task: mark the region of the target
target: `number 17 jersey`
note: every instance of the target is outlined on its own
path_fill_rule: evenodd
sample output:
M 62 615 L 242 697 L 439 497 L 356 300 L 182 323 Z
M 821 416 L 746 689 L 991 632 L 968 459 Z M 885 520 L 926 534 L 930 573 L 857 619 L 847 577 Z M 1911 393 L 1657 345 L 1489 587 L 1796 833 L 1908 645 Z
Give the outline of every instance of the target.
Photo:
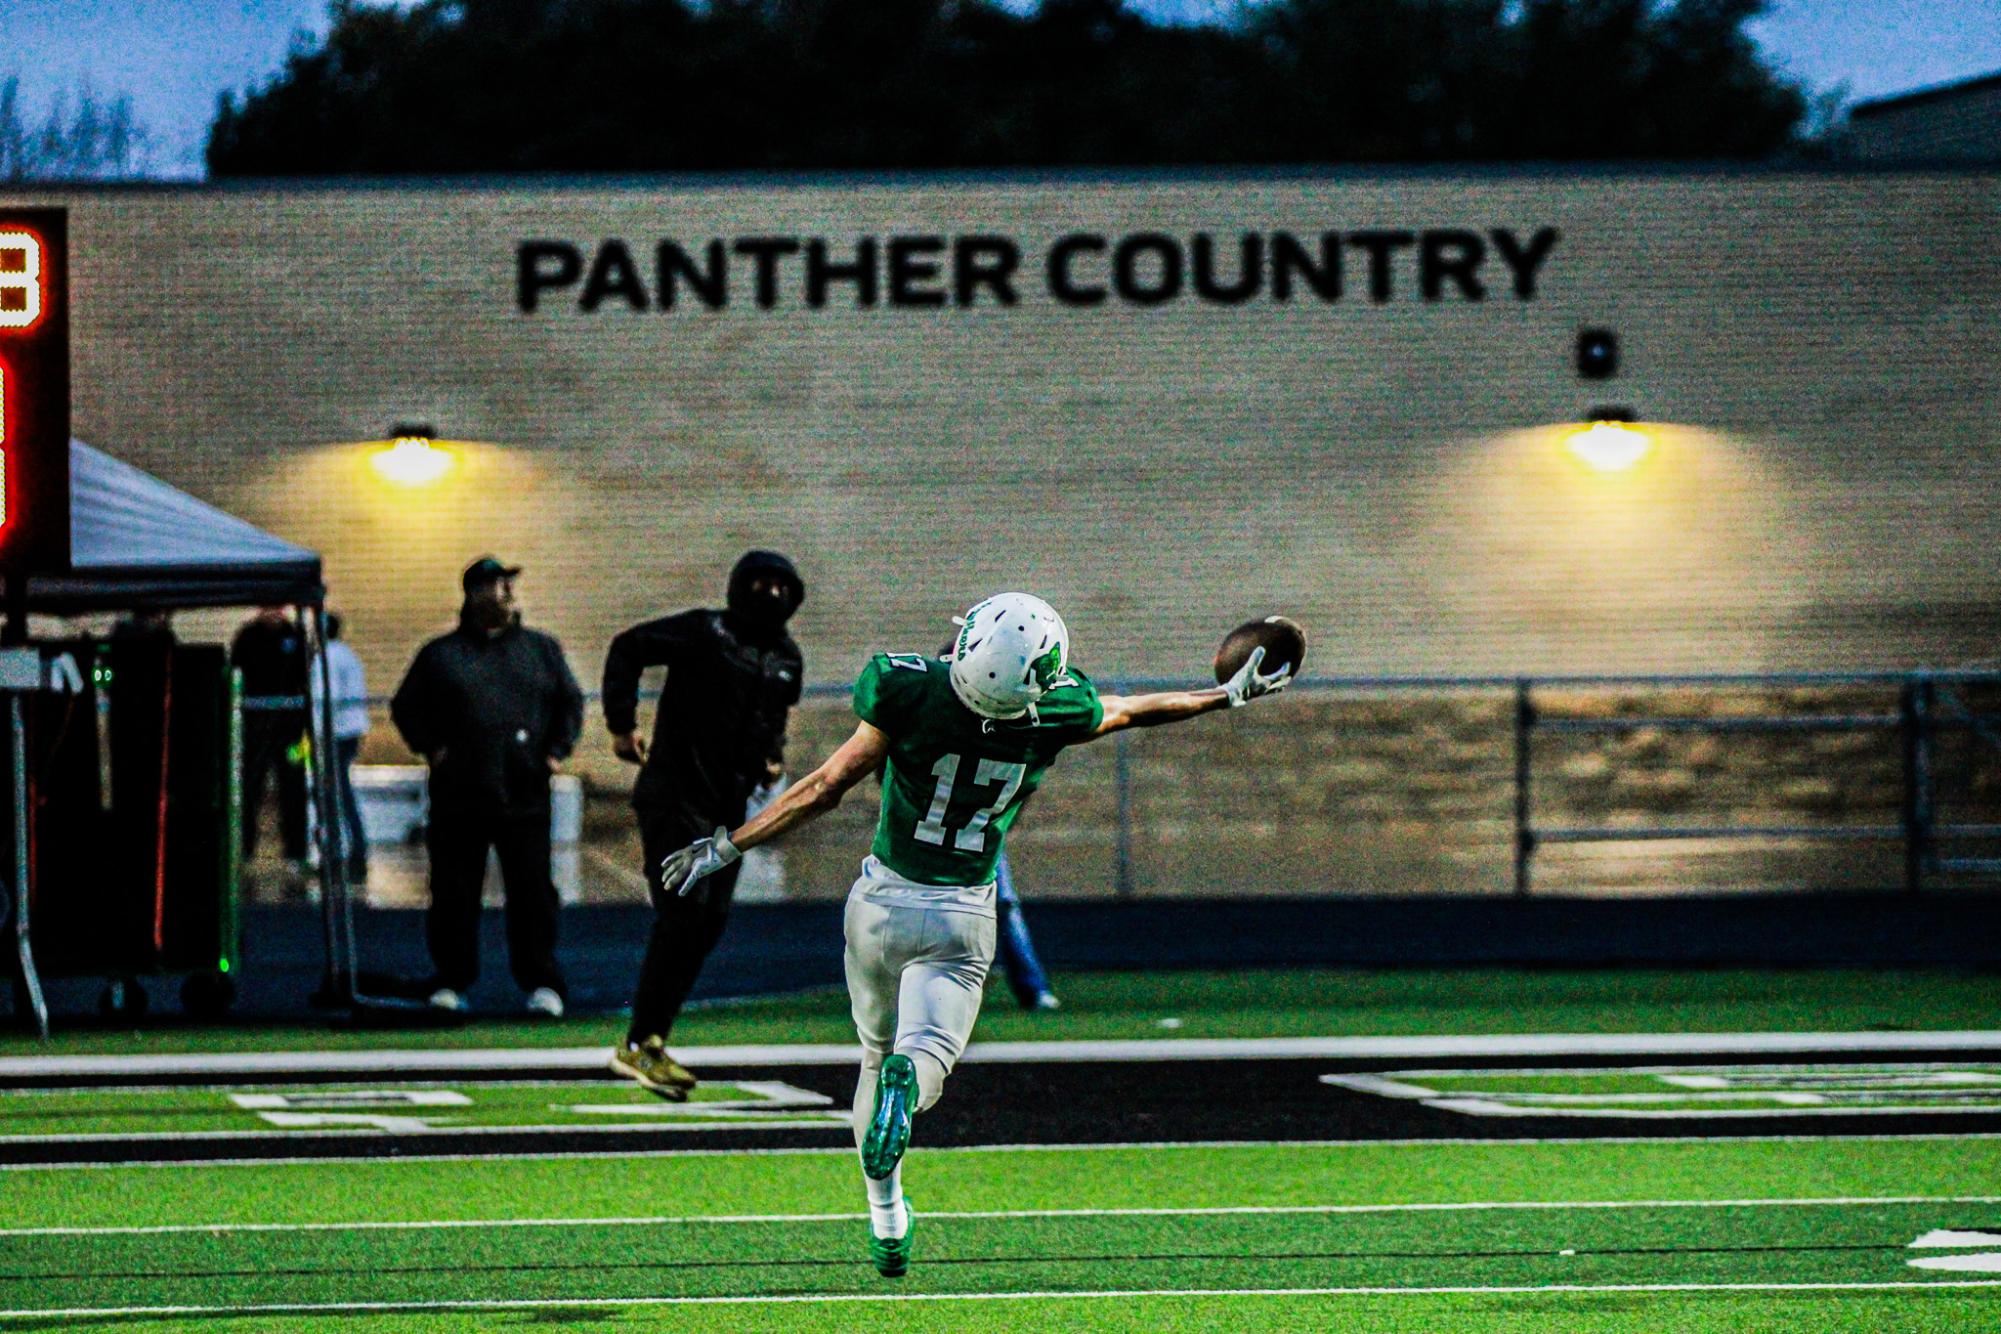
M 1084 673 L 1069 667 L 1041 697 L 1032 716 L 1006 721 L 984 719 L 961 704 L 950 684 L 948 663 L 919 654 L 877 654 L 856 681 L 852 700 L 857 715 L 889 736 L 890 747 L 883 778 L 880 816 L 872 848 L 875 858 L 906 879 L 931 886 L 978 887 L 991 884 L 1007 830 L 1062 748 L 1088 740 L 1103 720 L 1103 708 L 1095 688 Z

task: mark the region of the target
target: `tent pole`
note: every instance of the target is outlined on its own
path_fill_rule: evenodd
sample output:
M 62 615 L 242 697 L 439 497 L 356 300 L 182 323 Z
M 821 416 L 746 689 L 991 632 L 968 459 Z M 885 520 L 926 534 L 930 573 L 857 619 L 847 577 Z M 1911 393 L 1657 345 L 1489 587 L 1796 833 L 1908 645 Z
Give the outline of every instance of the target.
M 339 900 L 340 917 L 338 924 L 345 961 L 346 1000 L 351 1007 L 359 997 L 359 961 L 354 914 L 354 886 L 349 876 L 350 838 L 344 824 L 345 805 L 340 799 L 340 785 L 345 779 L 341 771 L 334 726 L 337 707 L 331 673 L 325 604 L 323 599 L 313 605 L 316 653 L 322 687 L 322 704 L 316 722 L 322 737 L 317 752 L 324 757 L 321 766 L 329 818 L 326 825 L 335 854 L 331 861 L 334 886 Z
M 14 862 L 13 871 L 14 929 L 21 980 L 40 1035 L 44 1040 L 49 1037 L 48 1011 L 33 958 L 30 929 L 29 881 L 31 876 L 28 831 L 27 739 L 22 695 L 11 692 L 8 697 L 12 737 L 13 824 Z
M 319 877 L 325 966 L 322 983 L 316 999 L 327 1006 L 339 1006 L 352 999 L 353 985 L 349 967 L 343 965 L 338 926 L 340 905 L 335 901 L 344 884 L 332 819 L 336 817 L 330 797 L 327 764 L 331 727 L 326 716 L 330 707 L 331 682 L 326 679 L 323 608 L 318 602 L 298 609 L 297 620 L 302 634 L 307 634 L 307 612 L 311 612 L 312 657 L 308 664 L 307 694 L 310 777 L 317 820 L 317 838 L 320 854 Z M 312 686 L 312 671 L 322 672 L 317 701 Z
M 5 596 L 5 624 L 0 629 L 0 645 L 17 646 L 26 644 L 28 640 L 28 576 L 16 568 L 6 579 Z

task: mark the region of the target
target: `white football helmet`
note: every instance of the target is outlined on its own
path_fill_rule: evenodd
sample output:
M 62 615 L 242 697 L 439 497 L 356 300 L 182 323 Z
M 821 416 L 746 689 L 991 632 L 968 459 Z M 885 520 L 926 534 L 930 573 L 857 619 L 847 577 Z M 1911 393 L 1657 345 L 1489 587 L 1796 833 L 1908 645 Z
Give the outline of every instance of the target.
M 998 720 L 1016 719 L 1031 713 L 1036 701 L 1063 675 L 1068 663 L 1069 644 L 1066 626 L 1056 611 L 1040 598 L 1015 591 L 989 597 L 972 607 L 961 620 L 950 663 L 949 678 L 957 699 L 978 716 Z

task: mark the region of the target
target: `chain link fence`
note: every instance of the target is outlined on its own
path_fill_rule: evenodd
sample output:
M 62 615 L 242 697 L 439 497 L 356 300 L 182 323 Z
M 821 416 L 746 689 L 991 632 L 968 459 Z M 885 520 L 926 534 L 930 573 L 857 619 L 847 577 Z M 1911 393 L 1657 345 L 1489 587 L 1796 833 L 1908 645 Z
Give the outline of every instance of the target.
M 1307 897 L 1333 895 L 1655 895 L 1694 892 L 1918 888 L 1943 893 L 1991 884 L 2001 859 L 2001 673 L 1960 672 L 1674 677 L 1315 679 L 1271 701 L 1173 727 L 1130 732 L 1065 752 L 1010 835 L 1009 849 L 1025 892 L 1039 898 Z M 566 897 L 606 902 L 644 896 L 639 843 L 627 802 L 635 770 L 615 758 L 594 703 L 568 770 L 582 781 L 581 841 L 559 853 Z M 863 785 L 835 812 L 791 836 L 746 877 L 752 896 L 828 901 L 844 895 L 873 834 L 875 788 Z M 803 773 L 832 751 L 855 726 L 844 686 L 814 687 L 794 715 L 788 751 L 791 772 Z M 378 904 L 423 902 L 422 847 L 378 846 L 367 897 Z M 362 764 L 416 766 L 388 721 L 385 701 L 373 700 Z M 1181 683 L 1105 682 L 1111 694 Z

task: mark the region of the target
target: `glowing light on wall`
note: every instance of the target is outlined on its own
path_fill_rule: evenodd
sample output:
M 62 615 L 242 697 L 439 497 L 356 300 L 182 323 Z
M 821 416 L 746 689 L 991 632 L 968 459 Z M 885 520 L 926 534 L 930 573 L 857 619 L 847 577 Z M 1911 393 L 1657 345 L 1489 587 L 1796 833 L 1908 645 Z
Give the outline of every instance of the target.
M 41 239 L 30 232 L 16 228 L 0 229 L 0 330 L 23 330 L 31 328 L 40 321 L 44 308 L 43 248 Z
M 1605 473 L 1623 472 L 1634 467 L 1650 452 L 1653 442 L 1651 437 L 1637 422 L 1637 415 L 1630 407 L 1598 406 L 1587 412 L 1583 429 L 1572 432 L 1565 440 L 1571 454 L 1594 471 Z
M 1603 471 L 1582 459 L 1571 444 L 1588 425 L 1576 419 L 1486 436 L 1473 436 L 1438 447 L 1432 481 L 1413 508 L 1412 555 L 1394 552 L 1386 560 L 1413 573 L 1409 604 L 1426 608 L 1427 625 L 1457 625 L 1466 645 L 1427 670 L 1514 672 L 1521 661 L 1558 672 L 1751 670 L 1783 658 L 1797 608 L 1812 606 L 1827 554 L 1787 464 L 1770 442 L 1663 420 L 1616 424 L 1645 436 L 1645 454 L 1623 470 Z
M 1645 431 L 1629 423 L 1614 421 L 1598 421 L 1572 433 L 1565 442 L 1571 453 L 1590 468 L 1600 472 L 1621 472 L 1636 466 L 1652 449 L 1652 440 Z
M 373 453 L 369 464 L 380 477 L 398 486 L 419 487 L 436 483 L 450 471 L 454 463 L 453 454 L 427 437 L 407 434 L 395 439 Z

